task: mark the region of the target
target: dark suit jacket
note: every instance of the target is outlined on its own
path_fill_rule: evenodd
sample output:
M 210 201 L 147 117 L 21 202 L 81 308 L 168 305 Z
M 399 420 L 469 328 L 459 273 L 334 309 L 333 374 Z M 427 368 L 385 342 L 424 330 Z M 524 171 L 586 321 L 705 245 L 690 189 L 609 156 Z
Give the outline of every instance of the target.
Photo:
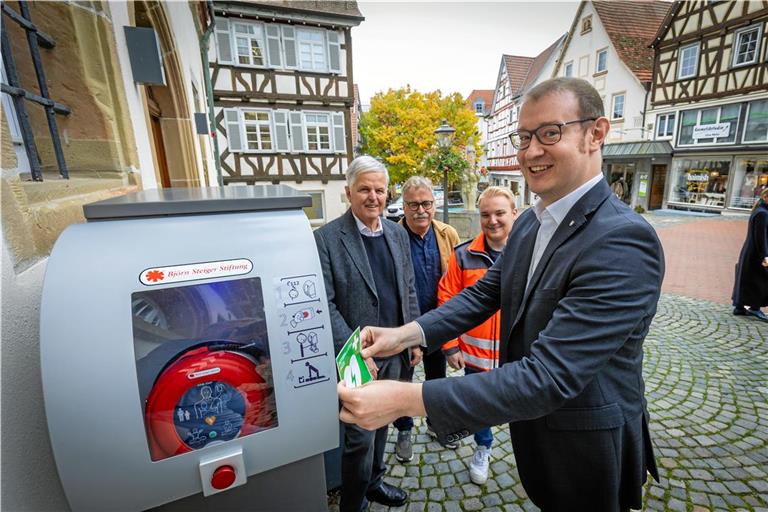
M 483 321 L 499 307 L 502 312 L 500 366 L 498 370 L 457 379 L 425 382 L 423 392 L 427 413 L 437 432 L 449 440 L 461 438 L 483 427 L 510 422 L 511 436 L 521 480 L 531 500 L 545 510 L 616 510 L 641 507 L 642 486 L 648 471 L 657 476 L 648 429 L 642 370 L 642 344 L 655 313 L 664 271 L 662 248 L 652 228 L 611 193 L 606 181 L 600 181 L 576 203 L 551 238 L 526 291 L 526 280 L 539 223 L 532 210 L 525 211 L 515 223 L 503 254 L 483 279 L 442 306 L 418 319 L 431 349 L 439 349 L 441 343 Z
M 314 233 L 323 272 L 330 313 L 335 348 L 337 353 L 356 327 L 379 324 L 379 302 L 373 275 L 362 239 L 351 211 L 349 209 L 344 215 L 318 229 Z M 410 322 L 418 316 L 419 310 L 415 288 L 415 281 L 408 236 L 404 228 L 391 221 L 381 218 L 384 236 L 393 258 L 397 279 L 397 284 L 404 322 Z

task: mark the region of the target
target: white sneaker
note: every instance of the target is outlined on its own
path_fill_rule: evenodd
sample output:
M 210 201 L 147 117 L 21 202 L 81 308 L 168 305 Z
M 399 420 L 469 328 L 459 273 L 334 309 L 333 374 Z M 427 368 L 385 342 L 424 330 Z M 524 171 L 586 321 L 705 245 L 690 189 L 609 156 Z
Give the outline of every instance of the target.
M 477 485 L 481 485 L 485 484 L 488 478 L 491 450 L 483 446 L 478 446 L 470 463 L 470 468 L 469 472 L 471 481 Z

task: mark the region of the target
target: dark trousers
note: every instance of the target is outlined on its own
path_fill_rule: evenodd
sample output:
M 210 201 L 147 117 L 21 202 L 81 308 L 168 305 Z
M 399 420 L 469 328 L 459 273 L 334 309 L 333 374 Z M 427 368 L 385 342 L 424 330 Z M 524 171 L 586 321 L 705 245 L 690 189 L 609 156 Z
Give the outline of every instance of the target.
M 340 508 L 340 512 L 359 512 L 362 506 L 365 495 L 368 490 L 376 488 L 381 482 L 386 469 L 383 458 L 388 430 L 388 425 L 375 431 L 369 431 L 355 425 L 342 423 L 344 430 L 344 448 L 342 456 L 342 486 Z M 379 368 L 377 380 L 401 380 L 404 364 L 404 358 L 400 355 L 375 361 Z
M 432 353 L 424 356 L 422 362 L 424 366 L 425 376 L 425 380 L 427 381 L 446 377 L 446 360 L 442 350 L 437 350 Z M 399 417 L 393 424 L 398 431 L 412 430 L 414 424 L 412 417 Z M 413 368 L 410 368 L 410 373 L 405 380 L 412 381 Z

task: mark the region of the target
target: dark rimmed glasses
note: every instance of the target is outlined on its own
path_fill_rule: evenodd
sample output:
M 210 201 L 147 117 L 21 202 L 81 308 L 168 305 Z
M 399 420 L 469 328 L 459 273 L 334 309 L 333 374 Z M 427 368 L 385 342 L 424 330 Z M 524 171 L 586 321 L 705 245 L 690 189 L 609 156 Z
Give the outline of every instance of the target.
M 410 211 L 418 211 L 421 206 L 425 211 L 430 209 L 433 205 L 435 201 L 431 201 L 427 201 L 417 202 L 406 202 L 404 203 Z
M 593 121 L 598 118 L 587 118 L 561 123 L 549 123 L 540 126 L 532 132 L 523 130 L 512 132 L 509 137 L 514 148 L 518 150 L 524 150 L 528 148 L 534 136 L 535 136 L 539 143 L 543 145 L 553 145 L 560 141 L 562 137 L 562 128 L 568 125 Z

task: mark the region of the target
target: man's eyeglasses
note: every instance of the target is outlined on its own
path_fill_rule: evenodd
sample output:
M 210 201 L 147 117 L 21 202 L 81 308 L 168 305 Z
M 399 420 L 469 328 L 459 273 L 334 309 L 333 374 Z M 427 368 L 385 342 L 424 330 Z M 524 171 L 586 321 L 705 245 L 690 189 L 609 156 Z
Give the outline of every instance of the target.
M 408 208 L 409 210 L 414 211 L 418 211 L 420 206 L 425 210 L 429 210 L 433 205 L 435 201 L 424 201 L 422 202 L 408 202 L 404 203 Z
M 560 141 L 562 136 L 562 128 L 568 125 L 587 122 L 596 120 L 598 118 L 586 118 L 562 123 L 555 123 L 542 125 L 532 132 L 523 130 L 511 133 L 509 137 L 514 148 L 518 150 L 523 150 L 528 148 L 534 136 L 543 145 L 553 145 Z

